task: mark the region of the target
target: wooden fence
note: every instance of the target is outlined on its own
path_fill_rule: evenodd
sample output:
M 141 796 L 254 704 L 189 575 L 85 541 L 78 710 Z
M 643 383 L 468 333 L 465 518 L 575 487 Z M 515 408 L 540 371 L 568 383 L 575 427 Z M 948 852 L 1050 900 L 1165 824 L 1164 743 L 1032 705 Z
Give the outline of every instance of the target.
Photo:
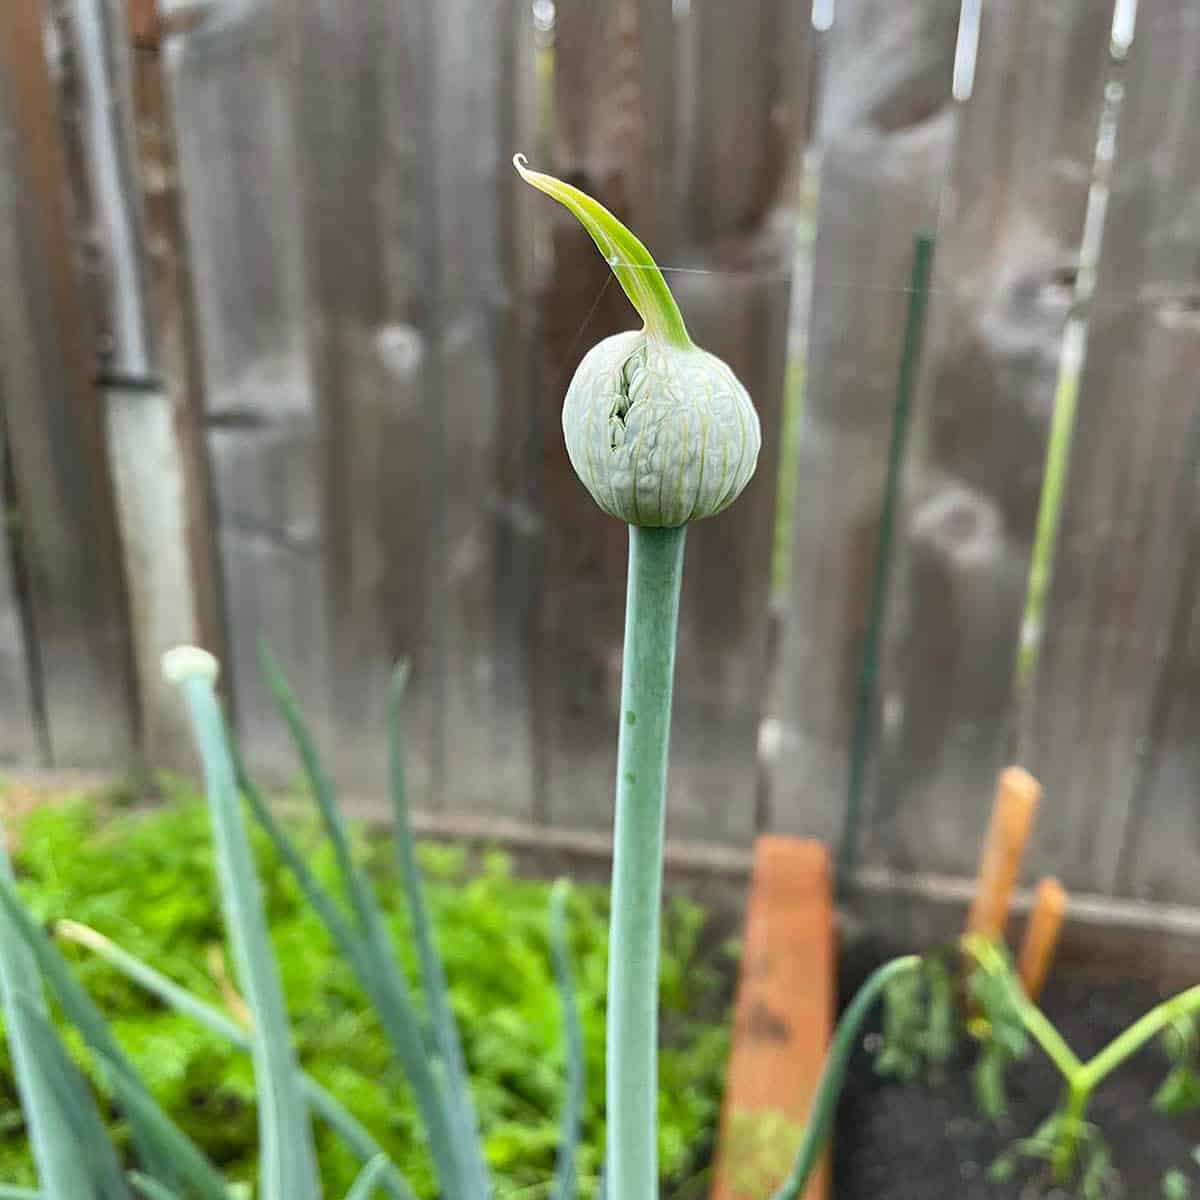
M 674 836 L 742 846 L 763 829 L 817 833 L 862 866 L 959 876 L 971 870 L 998 766 L 1017 756 L 1047 784 L 1036 864 L 1097 893 L 1200 905 L 1200 510 L 1195 507 L 1200 424 L 1200 17 L 1190 0 L 1141 0 L 1129 53 L 1110 53 L 1114 0 L 838 0 L 833 28 L 817 34 L 801 0 L 563 0 L 533 8 L 522 0 L 12 0 L 0 8 L 0 476 L 7 520 L 0 524 L 0 760 L 24 766 L 190 765 L 181 716 L 157 672 L 164 647 L 198 639 L 226 659 L 233 712 L 254 765 L 279 782 L 296 771 L 255 662 L 263 638 L 287 669 L 348 789 L 378 795 L 390 663 L 411 657 L 413 780 L 424 808 L 550 828 L 604 829 L 610 819 L 626 531 L 598 514 L 570 473 L 557 426 L 565 382 L 586 348 L 633 317 L 585 235 L 517 181 L 508 162 L 515 149 L 595 193 L 642 233 L 670 275 L 696 340 L 728 359 L 757 398 L 766 446 L 754 484 L 731 511 L 693 529 L 682 609 L 670 821 Z M 914 235 L 938 236 L 923 355 L 890 538 L 881 539 Z M 806 142 L 820 179 L 812 244 L 799 255 L 812 295 L 792 299 Z M 771 596 L 776 516 L 787 533 L 789 574 Z M 784 426 L 786 381 L 804 377 L 804 399 Z

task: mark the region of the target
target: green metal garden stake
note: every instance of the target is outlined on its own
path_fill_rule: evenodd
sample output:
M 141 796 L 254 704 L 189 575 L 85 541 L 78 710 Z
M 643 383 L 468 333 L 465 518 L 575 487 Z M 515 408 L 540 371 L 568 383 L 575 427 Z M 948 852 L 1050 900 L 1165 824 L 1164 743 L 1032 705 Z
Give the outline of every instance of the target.
M 915 238 L 901 365 L 889 447 L 888 462 L 862 662 L 857 685 L 846 811 L 837 858 L 837 877 L 840 888 L 848 882 L 855 866 L 866 768 L 874 726 L 879 650 L 884 624 L 893 545 L 907 435 L 930 286 L 935 239 L 931 233 L 919 233 Z
M 630 524 L 630 546 L 617 776 L 607 1026 L 607 1200 L 654 1200 L 658 1195 L 657 1146 L 657 1009 L 663 842 L 672 689 L 686 523 L 721 511 L 742 492 L 754 472 L 761 443 L 760 424 L 747 392 L 724 362 L 693 345 L 666 281 L 643 244 L 603 206 L 573 186 L 528 169 L 520 155 L 513 161 L 524 180 L 569 208 L 590 234 L 644 322 L 644 328 L 604 339 L 585 356 L 568 389 L 562 418 L 566 447 L 576 473 L 602 510 Z

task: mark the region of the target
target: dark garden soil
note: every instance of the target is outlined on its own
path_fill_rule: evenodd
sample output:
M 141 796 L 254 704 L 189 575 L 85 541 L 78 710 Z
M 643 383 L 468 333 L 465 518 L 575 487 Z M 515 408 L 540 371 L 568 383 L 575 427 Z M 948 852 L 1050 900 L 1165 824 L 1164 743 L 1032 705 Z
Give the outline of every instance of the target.
M 852 1062 L 837 1117 L 834 1172 L 836 1200 L 1026 1200 L 1069 1195 L 1029 1176 L 1000 1185 L 987 1179 L 987 1167 L 1014 1139 L 1030 1135 L 1057 1103 L 1060 1087 L 1056 1073 L 1036 1049 L 1009 1074 L 1009 1115 L 999 1127 L 978 1113 L 970 1084 L 971 1054 L 967 1045 L 938 1082 L 903 1084 L 876 1076 L 869 1047 L 878 1040 L 878 1013 L 871 1033 L 860 1043 Z M 1190 1156 L 1200 1141 L 1200 1117 L 1168 1118 L 1154 1111 L 1149 1102 L 1166 1072 L 1166 1059 L 1154 1043 L 1117 1070 L 1098 1089 L 1088 1114 L 1104 1135 L 1119 1173 L 1119 1190 L 1112 1193 L 1133 1200 L 1160 1200 L 1164 1172 L 1173 1167 L 1185 1172 L 1200 1197 L 1200 1168 Z M 1091 979 L 1061 973 L 1049 981 L 1041 1005 L 1080 1057 L 1089 1057 L 1167 994 L 1145 981 Z M 842 956 L 838 996 L 847 1000 L 873 967 L 892 955 L 889 947 L 864 941 Z

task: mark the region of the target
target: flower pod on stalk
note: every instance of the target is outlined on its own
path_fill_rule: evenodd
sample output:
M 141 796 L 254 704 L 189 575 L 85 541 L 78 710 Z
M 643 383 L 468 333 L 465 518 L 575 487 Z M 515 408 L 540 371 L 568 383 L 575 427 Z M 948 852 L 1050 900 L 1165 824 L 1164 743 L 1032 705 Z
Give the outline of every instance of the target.
M 574 470 L 598 505 L 609 514 L 635 526 L 672 527 L 719 513 L 741 494 L 754 473 L 761 444 L 761 424 L 747 391 L 724 361 L 693 345 L 673 296 L 645 246 L 603 206 L 572 185 L 529 169 L 520 154 L 513 161 L 524 180 L 563 204 L 586 228 L 645 324 L 642 329 L 610 336 L 593 347 L 582 360 L 567 390 L 562 419 L 567 451 Z

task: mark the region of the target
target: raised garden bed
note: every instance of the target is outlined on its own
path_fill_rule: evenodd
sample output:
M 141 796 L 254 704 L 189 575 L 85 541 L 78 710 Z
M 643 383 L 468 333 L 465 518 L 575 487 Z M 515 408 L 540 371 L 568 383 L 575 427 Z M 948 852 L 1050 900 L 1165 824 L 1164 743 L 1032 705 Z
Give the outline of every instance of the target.
M 879 1003 L 853 1039 L 842 1092 L 832 1115 L 833 1158 L 817 1165 L 802 1200 L 1118 1200 L 1183 1200 L 1200 1193 L 1200 1035 L 1196 988 L 1180 991 L 1194 976 L 1191 958 L 1163 971 L 1151 952 L 1138 959 L 1102 952 L 1111 931 L 1086 931 L 1084 968 L 1068 953 L 1050 970 L 1067 899 L 1056 879 L 1042 879 L 1024 934 L 1019 966 L 1010 966 L 1003 950 L 1015 880 L 1041 792 L 1034 779 L 1012 768 L 1002 778 L 968 914 L 943 904 L 944 953 L 892 967 L 895 1004 L 887 1014 Z M 788 1175 L 826 1065 L 835 995 L 847 1006 L 878 967 L 930 947 L 931 925 L 909 941 L 902 898 L 880 909 L 877 896 L 852 905 L 839 955 L 828 856 L 819 844 L 786 838 L 763 838 L 756 849 L 713 1200 L 768 1200 Z M 1175 1113 L 1160 1112 L 1157 1100 L 1170 1094 Z M 877 918 L 862 925 L 863 910 Z
M 1036 1051 L 1009 1071 L 1009 1114 L 997 1125 L 979 1113 L 970 1079 L 973 1053 L 965 1043 L 937 1079 L 904 1083 L 879 1077 L 872 1052 L 879 1040 L 879 1013 L 853 1057 L 838 1112 L 834 1144 L 833 1193 L 837 1200 L 1021 1200 L 1037 1196 L 1064 1197 L 1071 1193 L 1038 1187 L 1032 1178 L 1000 1184 L 987 1179 L 987 1167 L 1017 1138 L 1030 1135 L 1060 1099 L 1061 1082 L 1046 1059 Z M 1131 1200 L 1159 1200 L 1164 1171 L 1179 1167 L 1196 1185 L 1200 1172 L 1191 1156 L 1200 1139 L 1200 1117 L 1170 1118 L 1154 1112 L 1149 1104 L 1169 1065 L 1154 1044 L 1116 1071 L 1097 1091 L 1089 1114 L 1109 1145 L 1125 1196 Z M 1087 975 L 1059 970 L 1050 977 L 1040 1005 L 1078 1053 L 1091 1055 L 1172 991 L 1145 981 Z M 839 996 L 851 996 L 873 968 L 903 949 L 868 937 L 844 952 L 839 971 Z

